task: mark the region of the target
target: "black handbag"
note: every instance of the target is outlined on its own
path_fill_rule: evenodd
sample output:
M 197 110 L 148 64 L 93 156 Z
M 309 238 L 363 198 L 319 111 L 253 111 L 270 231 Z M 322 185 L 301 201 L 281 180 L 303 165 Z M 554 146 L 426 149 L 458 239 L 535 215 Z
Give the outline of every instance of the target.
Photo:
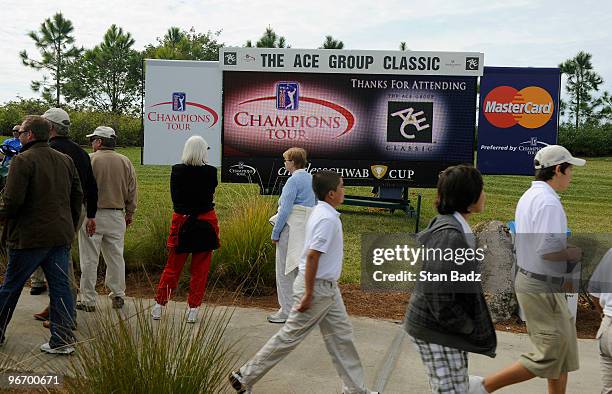
M 178 239 L 178 244 L 176 247 L 176 253 L 194 253 L 215 250 L 219 248 L 219 243 L 217 235 L 212 225 L 207 221 L 197 219 L 197 215 L 189 215 L 188 217 L 179 230 Z

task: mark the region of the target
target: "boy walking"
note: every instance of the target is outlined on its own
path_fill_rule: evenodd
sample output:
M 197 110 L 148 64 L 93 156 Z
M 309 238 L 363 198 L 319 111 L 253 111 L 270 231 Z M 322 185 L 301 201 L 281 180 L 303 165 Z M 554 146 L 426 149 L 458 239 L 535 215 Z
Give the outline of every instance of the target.
M 567 218 L 558 193 L 567 190 L 572 179 L 573 166 L 585 166 L 585 160 L 573 157 L 567 149 L 558 145 L 549 145 L 538 151 L 534 160 L 535 180 L 518 202 L 515 214 L 515 220 L 517 225 L 515 242 L 518 270 L 515 280 L 515 289 L 518 302 L 525 316 L 529 338 L 534 348 L 532 352 L 522 354 L 517 362 L 498 372 L 484 378 L 474 376 L 470 378 L 470 394 L 481 394 L 492 393 L 501 388 L 537 377 L 547 379 L 548 394 L 566 394 L 568 373 L 579 369 L 578 349 L 575 322 L 569 311 L 565 296 L 567 281 L 566 276 L 568 263 L 580 261 L 582 249 L 567 245 Z
M 238 393 L 251 393 L 251 387 L 273 367 L 298 346 L 315 327 L 319 326 L 327 348 L 335 367 L 343 382 L 343 393 L 371 393 L 365 386 L 361 362 L 353 342 L 353 331 L 337 283 L 341 273 L 343 257 L 343 240 L 342 225 L 336 208 L 344 201 L 344 188 L 342 179 L 336 172 L 320 171 L 313 175 L 312 187 L 319 201 L 307 222 L 304 249 L 299 266 L 299 274 L 294 283 L 293 292 L 294 305 L 285 324 L 264 346 L 253 358 L 228 377 L 232 386 Z

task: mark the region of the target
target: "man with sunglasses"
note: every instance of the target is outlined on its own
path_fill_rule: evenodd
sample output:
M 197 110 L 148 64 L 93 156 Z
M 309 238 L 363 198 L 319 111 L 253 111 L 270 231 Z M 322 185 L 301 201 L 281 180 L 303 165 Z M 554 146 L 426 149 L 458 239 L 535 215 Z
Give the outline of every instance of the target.
M 79 219 L 83 196 L 77 171 L 71 159 L 51 148 L 48 143 L 50 123 L 40 116 L 27 116 L 21 126 L 18 137 L 24 144 L 20 155 L 13 157 L 0 209 L 0 219 L 5 221 L 2 238 L 8 249 L 8 263 L 3 283 L 0 289 L 0 344 L 4 342 L 6 331 L 25 283 L 35 269 L 41 266 L 49 282 L 51 303 L 50 325 L 51 333 L 50 341 L 41 346 L 41 351 L 53 354 L 69 354 L 74 352 L 72 326 L 73 299 L 70 293 L 68 271 L 71 245 Z

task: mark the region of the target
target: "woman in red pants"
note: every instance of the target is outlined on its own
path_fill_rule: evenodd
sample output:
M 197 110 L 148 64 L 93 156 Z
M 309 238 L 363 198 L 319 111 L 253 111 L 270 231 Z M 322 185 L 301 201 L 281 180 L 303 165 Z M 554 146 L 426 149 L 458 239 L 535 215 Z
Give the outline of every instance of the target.
M 196 323 L 198 310 L 203 298 L 211 262 L 212 250 L 218 248 L 219 244 L 218 236 L 219 232 L 217 219 L 214 209 L 213 196 L 218 183 L 216 168 L 207 164 L 207 153 L 209 146 L 201 136 L 192 136 L 186 141 L 182 156 L 182 163 L 172 166 L 170 185 L 174 212 L 168 240 L 169 256 L 157 289 L 156 302 L 152 310 L 152 317 L 155 321 L 161 318 L 162 309 L 166 304 L 172 292 L 177 288 L 180 274 L 188 255 L 192 253 L 190 285 L 188 299 L 189 308 L 186 314 L 187 323 Z

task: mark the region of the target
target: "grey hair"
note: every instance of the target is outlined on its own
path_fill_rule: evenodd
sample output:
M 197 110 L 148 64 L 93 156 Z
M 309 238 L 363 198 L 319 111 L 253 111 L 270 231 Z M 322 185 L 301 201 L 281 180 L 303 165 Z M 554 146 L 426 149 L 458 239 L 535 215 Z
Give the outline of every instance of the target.
M 182 163 L 186 165 L 198 166 L 202 166 L 208 162 L 208 152 L 209 146 L 205 139 L 198 135 L 194 135 L 187 140 L 184 147 L 181 159 Z

